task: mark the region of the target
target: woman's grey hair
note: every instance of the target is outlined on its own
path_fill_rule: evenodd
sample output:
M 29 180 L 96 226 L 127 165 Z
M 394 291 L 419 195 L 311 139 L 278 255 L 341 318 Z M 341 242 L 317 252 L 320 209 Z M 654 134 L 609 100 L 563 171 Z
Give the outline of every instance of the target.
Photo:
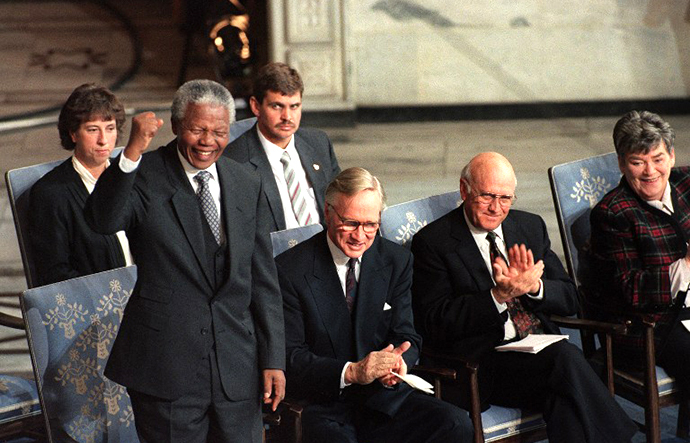
M 674 148 L 675 135 L 671 126 L 658 115 L 654 113 L 646 111 L 630 111 L 618 120 L 613 131 L 613 139 L 615 148 L 618 156 L 622 158 L 629 153 L 637 153 L 646 154 L 663 142 L 668 153 L 670 154 Z
M 385 207 L 386 199 L 385 192 L 379 180 L 366 169 L 358 167 L 352 167 L 343 171 L 328 185 L 325 195 L 325 202 L 333 207 L 337 198 L 341 194 L 350 197 L 355 195 L 362 191 L 369 190 L 374 191 L 379 195 L 381 203 L 381 212 Z
M 198 79 L 186 82 L 178 88 L 173 99 L 171 110 L 172 120 L 179 123 L 184 120 L 186 111 L 189 104 L 220 106 L 227 108 L 229 116 L 229 120 L 228 124 L 232 124 L 235 120 L 236 111 L 233 97 L 225 87 L 215 81 L 203 79 Z

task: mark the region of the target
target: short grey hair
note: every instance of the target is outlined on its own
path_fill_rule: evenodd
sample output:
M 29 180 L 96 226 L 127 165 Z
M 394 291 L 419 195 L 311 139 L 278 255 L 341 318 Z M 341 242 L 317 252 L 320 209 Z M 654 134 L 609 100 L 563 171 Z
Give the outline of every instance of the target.
M 222 85 L 214 81 L 205 79 L 190 80 L 179 87 L 174 96 L 171 109 L 171 117 L 174 122 L 182 122 L 185 118 L 186 111 L 189 104 L 202 104 L 225 107 L 228 110 L 229 120 L 228 124 L 232 124 L 235 120 L 236 111 L 233 97 L 227 89 Z
M 385 192 L 379 180 L 366 169 L 359 167 L 352 167 L 343 171 L 334 178 L 326 189 L 325 198 L 326 203 L 333 206 L 338 195 L 344 195 L 350 197 L 355 195 L 362 191 L 369 190 L 374 191 L 379 195 L 381 203 L 381 211 L 385 208 L 386 200 Z
M 620 118 L 616 124 L 613 131 L 613 139 L 615 148 L 619 158 L 623 158 L 627 153 L 635 153 L 646 154 L 663 142 L 667 151 L 670 155 L 674 148 L 675 134 L 671 126 L 658 115 L 648 111 L 630 111 Z

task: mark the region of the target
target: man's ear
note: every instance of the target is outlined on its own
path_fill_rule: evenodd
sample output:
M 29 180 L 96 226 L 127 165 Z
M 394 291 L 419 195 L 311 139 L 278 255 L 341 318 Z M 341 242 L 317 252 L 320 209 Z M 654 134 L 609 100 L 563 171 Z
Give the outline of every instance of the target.
M 178 134 L 178 130 L 177 123 L 175 119 L 171 118 L 171 126 L 173 134 L 177 136 Z
M 258 118 L 260 114 L 260 104 L 256 98 L 254 97 L 256 96 L 251 96 L 249 102 L 252 113 Z

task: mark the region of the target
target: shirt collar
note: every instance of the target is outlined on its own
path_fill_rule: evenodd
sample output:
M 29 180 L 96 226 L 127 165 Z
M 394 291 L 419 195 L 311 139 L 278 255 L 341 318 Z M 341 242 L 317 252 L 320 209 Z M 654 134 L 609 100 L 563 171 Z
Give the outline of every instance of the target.
M 670 213 L 674 212 L 671 195 L 671 190 L 670 183 L 668 180 L 663 194 L 661 200 L 650 200 L 646 201 L 649 205 L 665 212 Z
M 326 232 L 327 243 L 333 259 L 334 263 L 338 266 L 346 266 L 350 258 L 338 248 L 335 244 L 330 238 Z M 356 259 L 357 262 L 361 262 L 361 256 Z
M 462 213 L 464 217 L 470 232 L 478 244 L 481 244 L 480 241 L 482 242 L 486 241 L 486 236 L 488 231 L 476 227 L 472 224 L 467 215 L 463 206 Z M 492 231 L 496 234 L 496 236 L 499 238 L 505 243 L 502 230 L 502 224 Z
M 262 133 L 257 124 L 256 128 L 260 141 L 265 152 L 269 159 L 273 163 L 279 163 L 284 151 L 289 153 L 291 161 L 299 157 L 295 147 L 295 136 L 293 135 L 287 145 L 284 149 L 268 140 Z
M 72 164 L 75 170 L 82 180 L 87 187 L 91 186 L 91 190 L 96 185 L 97 180 L 85 166 L 73 155 L 72 158 Z M 109 159 L 106 159 L 106 169 L 110 164 Z

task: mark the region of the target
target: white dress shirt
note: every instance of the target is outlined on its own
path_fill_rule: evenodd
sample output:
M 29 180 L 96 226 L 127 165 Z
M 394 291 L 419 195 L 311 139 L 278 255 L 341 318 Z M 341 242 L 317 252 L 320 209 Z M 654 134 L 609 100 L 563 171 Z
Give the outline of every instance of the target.
M 271 167 L 275 181 L 279 191 L 286 224 L 286 229 L 294 228 L 300 226 L 295 215 L 290 198 L 281 159 L 284 152 L 288 152 L 290 159 L 290 164 L 295 172 L 295 175 L 300 185 L 300 189 L 307 190 L 301 194 L 304 196 L 308 211 L 311 215 L 312 224 L 317 224 L 321 221 L 318 212 L 314 190 L 310 183 L 302 166 L 300 157 L 295 147 L 294 134 L 285 149 L 282 148 L 272 143 L 262 134 L 257 125 L 256 130 Z
M 327 239 L 327 243 L 332 256 L 343 292 L 343 298 L 346 298 L 346 278 L 348 267 L 349 257 L 342 252 L 332 241 L 328 235 L 326 235 Z M 352 362 L 347 362 L 344 366 L 341 372 L 340 383 L 340 389 L 343 389 L 351 384 L 345 383 L 345 374 L 348 367 Z M 355 266 L 355 278 L 358 282 L 361 269 L 361 257 L 358 257 Z
M 490 244 L 487 238 L 488 231 L 476 227 L 471 223 L 464 210 L 462 212 L 474 240 L 479 250 L 493 280 L 493 270 L 490 255 Z M 499 250 L 507 260 L 508 258 L 507 250 L 502 230 L 502 225 L 500 225 L 493 231 L 496 235 L 496 243 Z M 504 324 L 504 340 L 509 340 L 515 338 L 517 334 L 514 322 L 513 322 L 508 313 L 508 319 Z M 535 300 L 542 300 L 544 296 L 543 291 L 543 284 L 540 278 L 540 285 L 539 292 L 535 295 L 527 294 L 527 296 Z M 492 299 L 499 313 L 502 313 L 507 310 L 507 304 L 498 302 L 492 294 Z
M 84 165 L 74 156 L 72 156 L 72 164 L 75 170 L 80 177 L 88 192 L 90 195 L 92 193 L 97 181 Z M 116 235 L 122 250 L 125 260 L 125 265 L 130 267 L 134 262 L 131 253 L 128 240 L 124 231 L 119 231 L 114 235 Z M 110 164 L 109 160 L 106 160 L 106 169 Z
M 674 300 L 679 291 L 687 291 L 690 284 L 690 267 L 683 257 L 670 265 L 669 270 L 669 275 L 671 283 L 671 295 Z M 672 202 L 670 184 L 668 181 L 661 200 L 656 200 L 646 201 L 649 205 L 666 213 L 672 215 L 674 210 Z M 686 298 L 685 306 L 690 306 L 690 298 Z

